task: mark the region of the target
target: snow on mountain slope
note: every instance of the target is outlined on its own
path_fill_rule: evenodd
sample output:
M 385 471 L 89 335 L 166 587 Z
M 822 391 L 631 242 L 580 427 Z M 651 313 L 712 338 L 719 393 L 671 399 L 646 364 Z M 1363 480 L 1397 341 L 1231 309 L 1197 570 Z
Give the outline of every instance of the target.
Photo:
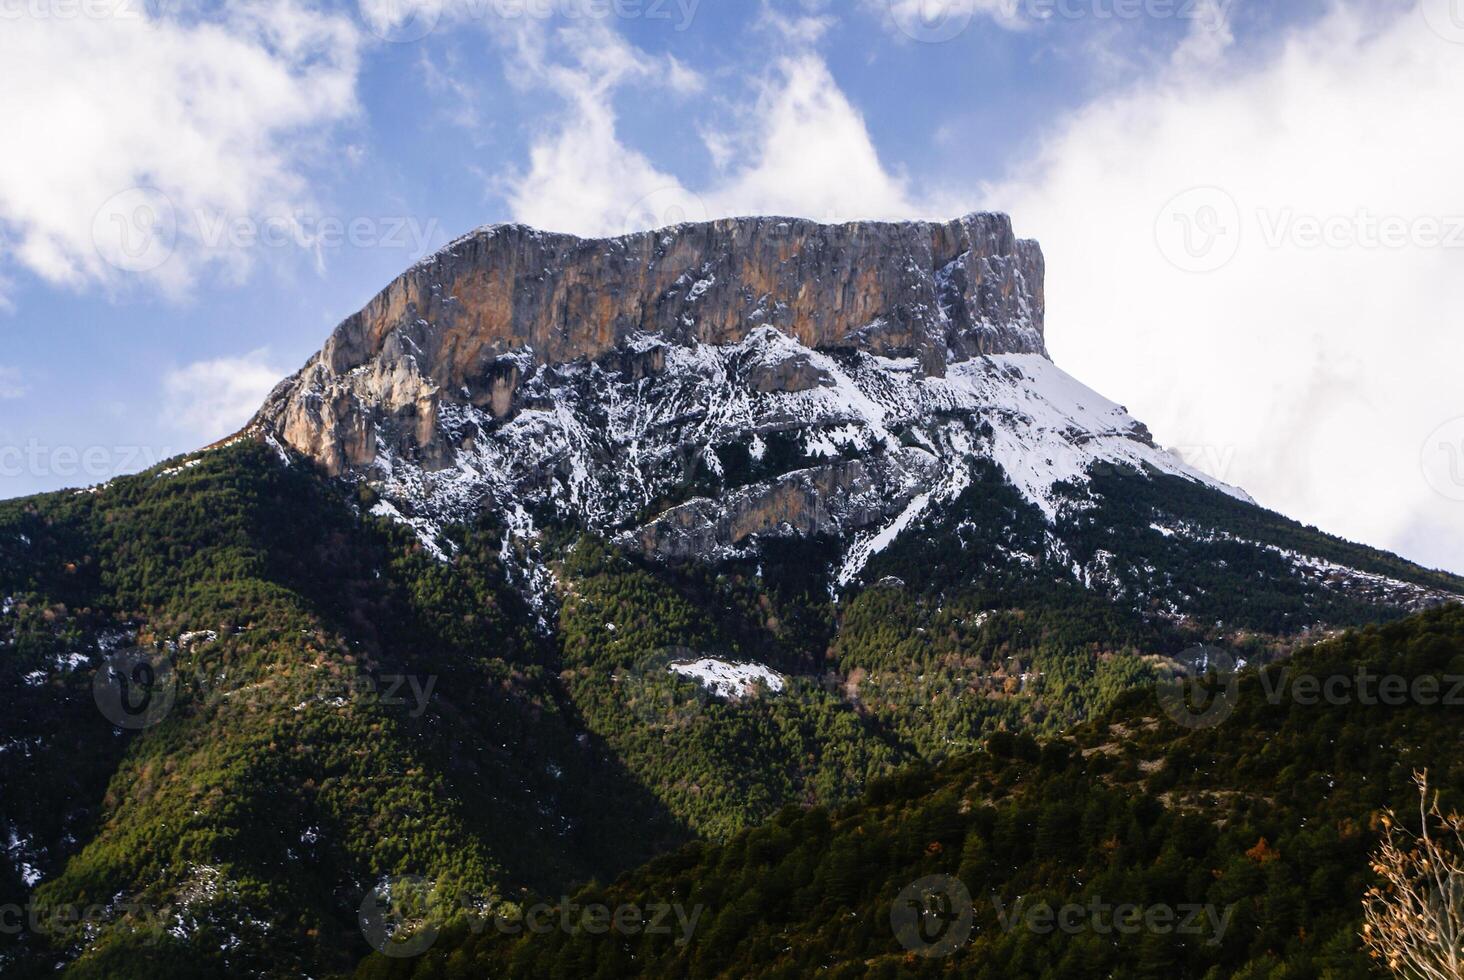
M 956 382 L 969 388 L 986 410 L 1003 417 L 1007 424 L 996 426 L 991 453 L 1014 485 L 1050 519 L 1055 518 L 1060 505 L 1051 492 L 1056 484 L 1067 482 L 1083 483 L 1090 468 L 1100 462 L 1153 469 L 1205 484 L 1249 503 L 1255 502 L 1248 494 L 1197 471 L 1174 455 L 1153 445 L 1143 427 L 1126 413 L 1125 409 L 1091 390 L 1044 358 L 1030 355 L 1001 355 L 988 359 L 995 370 L 983 370 L 976 363 L 959 364 L 951 373 Z
M 405 520 L 431 539 L 436 526 L 489 508 L 526 541 L 533 540 L 534 515 L 579 521 L 589 528 L 668 557 L 745 555 L 755 550 L 758 537 L 804 533 L 849 535 L 850 545 L 838 578 L 845 582 L 927 508 L 955 499 L 968 484 L 972 459 L 994 460 L 1024 497 L 1054 521 L 1063 505 L 1058 485 L 1084 483 L 1091 466 L 1102 463 L 1173 474 L 1248 500 L 1153 445 L 1145 430 L 1120 407 L 1083 386 L 1038 354 L 993 355 L 953 364 L 944 378 L 923 375 L 911 359 L 885 358 L 862 352 L 835 355 L 810 349 L 772 328 L 762 328 L 735 345 L 671 345 L 641 337 L 629 352 L 665 361 L 657 375 L 637 378 L 592 362 L 548 367 L 524 383 L 525 409 L 504 422 L 473 406 L 453 406 L 441 419 L 453 451 L 451 466 L 434 471 L 384 450 L 367 474 L 386 499 L 379 512 Z M 769 371 L 796 379 L 780 388 L 766 384 Z
M 944 224 L 857 222 L 839 226 L 776 218 L 730 219 L 605 240 L 586 240 L 515 226 L 481 228 L 411 269 L 339 327 L 302 370 L 276 387 L 250 426 L 256 436 L 304 455 L 331 476 L 370 483 L 382 496 L 374 512 L 411 525 L 431 554 L 450 560 L 453 546 L 438 534 L 445 524 L 487 516 L 505 530 L 501 557 L 518 583 L 548 611 L 554 585 L 541 533 L 548 528 L 589 530 L 630 549 L 670 561 L 752 559 L 773 538 L 831 541 L 840 554 L 826 573 L 832 591 L 855 585 L 874 557 L 929 524 L 999 472 L 1045 527 L 985 545 L 1033 570 L 1045 563 L 1091 589 L 1113 585 L 1150 577 L 1150 570 L 1099 545 L 1073 551 L 1074 519 L 1101 503 L 1093 477 L 1116 472 L 1172 477 L 1246 503 L 1254 502 L 1161 449 L 1126 411 L 1057 368 L 1044 353 L 1044 264 L 1037 243 L 1017 239 L 1006 216 L 976 213 Z M 1293 579 L 1364 583 L 1365 574 L 1325 571 L 1317 556 L 1287 557 Z M 1366 589 L 1417 602 L 1391 578 Z

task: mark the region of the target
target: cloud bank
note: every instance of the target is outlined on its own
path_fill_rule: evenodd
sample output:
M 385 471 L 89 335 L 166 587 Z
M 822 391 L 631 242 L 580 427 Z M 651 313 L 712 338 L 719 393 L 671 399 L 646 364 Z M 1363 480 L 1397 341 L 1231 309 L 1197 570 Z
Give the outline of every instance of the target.
M 1444 493 L 1424 473 L 1439 427 L 1464 412 L 1457 374 L 1464 357 L 1464 185 L 1458 178 L 1464 131 L 1451 124 L 1464 86 L 1464 48 L 1436 34 L 1418 8 L 1338 2 L 1318 21 L 1293 31 L 1262 60 L 1176 59 L 1172 70 L 1088 106 L 1057 125 L 1038 156 L 986 191 L 988 203 L 1012 211 L 1023 233 L 1039 237 L 1049 258 L 1049 343 L 1058 361 L 1096 387 L 1120 397 L 1164 439 L 1253 493 L 1262 503 L 1337 533 L 1401 551 L 1418 560 L 1464 572 L 1464 504 Z
M 0 43 L 5 82 L 0 88 L 0 131 L 17 135 L 0 155 L 0 261 L 21 267 L 56 286 L 116 286 L 127 272 L 175 294 L 188 288 L 203 265 L 247 261 L 238 250 L 208 247 L 199 216 L 254 217 L 290 214 L 311 198 L 304 173 L 311 152 L 323 145 L 309 135 L 354 113 L 359 40 L 356 29 L 344 17 L 312 11 L 291 1 L 240 3 L 208 16 L 159 16 L 140 0 L 115 0 L 111 3 L 38 5 L 32 16 L 5 17 Z
M 883 164 L 863 119 L 814 48 L 823 30 L 783 25 L 785 51 L 761 77 L 737 127 L 701 133 L 719 173 L 702 186 L 688 187 L 619 138 L 613 104 L 619 86 L 651 83 L 657 73 L 634 47 L 616 48 L 616 68 L 575 89 L 560 123 L 542 132 L 508 196 L 517 220 L 581 234 L 614 234 L 686 220 L 735 214 L 786 213 L 824 219 L 948 217 L 975 205 L 1011 212 L 1021 234 L 1041 239 L 1049 259 L 1049 337 L 1058 362 L 1090 384 L 1125 401 L 1165 442 L 1217 476 L 1249 489 L 1262 503 L 1335 533 L 1401 551 L 1416 560 L 1464 572 L 1464 506 L 1426 477 L 1426 448 L 1439 426 L 1464 412 L 1455 375 L 1464 358 L 1464 275 L 1464 183 L 1457 179 L 1464 129 L 1448 125 L 1464 87 L 1464 48 L 1439 34 L 1419 10 L 1363 0 L 1334 3 L 1323 16 L 1290 31 L 1261 57 L 1238 54 L 1224 2 L 1208 0 L 1160 70 L 1056 120 L 1036 157 L 1015 162 L 1008 178 L 946 193 L 920 192 Z M 576 61 L 576 38 L 545 37 L 540 57 Z M 954 13 L 1004 18 L 1009 4 L 953 4 Z
M 1448 1 L 1334 0 L 1320 18 L 1238 45 L 1228 20 L 1233 0 L 1197 0 L 1197 18 L 1160 65 L 1051 123 L 1038 153 L 1014 162 L 1004 179 L 939 190 L 920 186 L 883 160 L 859 106 L 846 95 L 821 51 L 843 16 L 880 16 L 895 44 L 939 39 L 954 29 L 1035 30 L 1034 5 L 1003 0 L 869 0 L 854 6 L 761 2 L 757 62 L 748 73 L 714 75 L 632 44 L 604 19 L 488 18 L 480 35 L 499 47 L 517 100 L 536 107 L 526 153 L 490 187 L 516 221 L 597 236 L 731 214 L 786 213 L 824 220 L 946 218 L 979 205 L 1011 212 L 1020 233 L 1041 239 L 1049 259 L 1049 344 L 1060 364 L 1128 405 L 1166 443 L 1280 511 L 1419 560 L 1464 572 L 1464 489 L 1451 484 L 1450 444 L 1464 457 L 1457 365 L 1464 362 L 1464 184 L 1457 177 L 1464 130 L 1452 124 L 1464 82 L 1464 30 L 1441 13 Z M 68 287 L 116 286 L 128 271 L 168 291 L 184 292 L 209 264 L 240 271 L 248 255 L 207 246 L 188 215 L 285 215 L 310 201 L 310 159 L 335 124 L 353 115 L 362 37 L 344 17 L 285 1 L 242 4 L 210 19 L 143 15 L 131 21 L 19 19 L 1 30 L 0 128 L 51 137 L 16 142 L 0 155 L 0 262 Z M 216 438 L 243 421 L 279 373 L 261 353 L 198 364 L 168 375 L 170 404 L 200 438 Z M 693 182 L 625 139 L 617 106 L 647 92 L 688 106 L 682 122 L 711 165 Z M 362 12 L 377 34 L 425 32 L 463 13 L 435 0 L 370 1 Z M 19 379 L 0 373 L 0 397 L 20 391 Z
M 270 362 L 269 351 L 262 349 L 239 356 L 198 361 L 168 371 L 163 382 L 165 405 L 164 421 L 169 427 L 202 445 L 232 435 L 249 420 L 271 390 L 288 372 Z

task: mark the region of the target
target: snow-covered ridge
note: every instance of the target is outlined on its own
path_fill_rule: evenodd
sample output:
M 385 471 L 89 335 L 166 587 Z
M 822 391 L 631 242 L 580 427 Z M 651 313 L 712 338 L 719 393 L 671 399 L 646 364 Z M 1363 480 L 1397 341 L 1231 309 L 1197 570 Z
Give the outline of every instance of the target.
M 1246 538 L 1223 529 L 1199 526 L 1186 522 L 1176 522 L 1168 525 L 1155 523 L 1150 525 L 1151 530 L 1167 538 L 1179 537 L 1202 542 L 1226 541 L 1244 545 L 1279 556 L 1299 578 L 1309 580 L 1330 591 L 1347 593 L 1355 597 L 1405 609 L 1419 610 L 1440 604 L 1464 600 L 1462 595 L 1341 564 L 1318 556 L 1306 554 L 1270 543 Z
M 932 379 L 931 387 L 952 386 L 951 403 L 964 407 L 976 403 L 981 411 L 995 415 L 1006 424 L 993 423 L 992 456 L 1023 495 L 1040 508 L 1051 521 L 1061 507 L 1052 490 L 1060 483 L 1085 483 L 1091 467 L 1101 463 L 1151 469 L 1201 483 L 1249 503 L 1255 503 L 1246 492 L 1219 481 L 1186 464 L 1179 457 L 1152 444 L 1142 426 L 1121 407 L 1076 380 L 1045 358 L 1028 355 L 1001 355 L 953 366 L 946 380 Z
M 1081 506 L 1062 486 L 1082 486 L 1097 463 L 1169 473 L 1249 500 L 1152 444 L 1142 426 L 1119 406 L 1082 385 L 1037 353 L 994 355 L 951 364 L 944 378 L 926 375 L 912 359 L 814 350 L 767 326 L 735 344 L 670 344 L 653 337 L 638 337 L 626 347 L 636 358 L 660 360 L 659 370 L 639 375 L 600 361 L 580 361 L 541 370 L 523 382 L 524 407 L 505 420 L 470 405 L 442 405 L 438 423 L 454 451 L 446 468 L 429 468 L 394 451 L 389 423 L 379 423 L 377 460 L 366 475 L 384 496 L 375 513 L 407 523 L 443 558 L 436 529 L 487 507 L 510 529 L 505 555 L 531 562 L 537 520 L 571 518 L 631 546 L 673 557 L 750 555 L 762 537 L 825 532 L 845 537 L 849 548 L 837 578 L 849 583 L 868 560 L 930 510 L 953 500 L 969 485 L 972 460 L 993 460 L 1020 494 L 1054 523 L 1064 507 Z M 542 569 L 523 568 L 525 576 L 548 588 Z M 775 443 L 781 464 L 768 462 Z
M 580 362 L 621 360 L 636 374 L 656 373 L 659 364 L 635 364 L 630 338 L 649 335 L 676 346 L 738 343 L 761 327 L 773 326 L 811 346 L 917 359 L 925 373 L 942 374 L 946 364 L 993 352 L 1045 353 L 1044 261 L 1037 243 L 1017 238 L 1006 215 L 970 214 L 949 222 L 853 222 L 840 225 L 760 216 L 679 225 L 659 231 L 597 240 L 543 233 L 518 225 L 496 226 L 474 232 L 400 275 L 359 312 L 342 321 L 316 356 L 272 391 L 250 425 L 337 475 L 356 475 L 379 456 L 373 423 L 386 417 L 405 426 L 392 448 L 441 468 L 451 449 L 436 437 L 438 415 L 455 407 L 487 408 L 498 420 L 519 412 L 529 402 L 522 384 L 538 372 Z M 759 390 L 773 390 L 785 379 L 769 378 Z

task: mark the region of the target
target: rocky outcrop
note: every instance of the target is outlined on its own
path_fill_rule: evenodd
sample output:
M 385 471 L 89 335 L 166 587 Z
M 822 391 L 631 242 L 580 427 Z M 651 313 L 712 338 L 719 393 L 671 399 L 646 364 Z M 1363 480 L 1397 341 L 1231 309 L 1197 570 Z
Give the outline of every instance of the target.
M 319 354 L 273 392 L 250 427 L 289 463 L 301 453 L 333 474 L 372 486 L 372 514 L 410 526 L 426 552 L 447 562 L 458 552 L 447 526 L 471 521 L 498 528 L 502 572 L 535 608 L 546 631 L 558 601 L 554 550 L 566 531 L 586 530 L 652 558 L 673 562 L 782 560 L 796 551 L 835 595 L 879 573 L 876 556 L 896 542 L 932 546 L 932 558 L 990 580 L 993 569 L 1022 582 L 1066 577 L 1112 602 L 1171 618 L 1214 615 L 1163 567 L 1214 541 L 1250 552 L 1240 565 L 1269 572 L 1287 591 L 1340 592 L 1381 607 L 1414 608 L 1451 598 L 1431 586 L 1388 577 L 1392 564 L 1361 570 L 1197 523 L 1188 492 L 1171 518 L 1145 506 L 1136 524 L 1096 546 L 1090 531 L 1101 497 L 1128 477 L 1183 480 L 1217 494 L 1206 514 L 1254 501 L 1164 451 L 1126 410 L 1067 376 L 1045 356 L 1041 256 L 1036 244 L 1016 240 L 1003 215 L 973 215 L 945 224 L 821 224 L 772 218 L 728 220 L 594 242 L 510 225 L 480 229 L 407 272 L 335 331 Z M 799 538 L 818 542 L 808 550 L 784 547 Z
M 900 449 L 888 455 L 819 466 L 784 474 L 764 483 L 730 492 L 719 499 L 702 498 L 668 509 L 655 520 L 620 537 L 620 543 L 666 558 L 687 559 L 737 552 L 752 539 L 770 537 L 797 537 L 845 535 L 874 525 L 905 508 L 921 489 L 938 478 L 941 469 L 937 458 L 924 450 Z
M 633 377 L 655 376 L 662 369 L 665 345 L 734 344 L 768 326 L 816 351 L 856 350 L 891 358 L 913 358 L 923 375 L 943 377 L 948 364 L 984 354 L 1043 353 L 1043 258 L 1036 242 L 1017 240 L 1005 215 L 976 213 L 948 223 L 857 223 L 830 225 L 784 218 L 728 219 L 603 240 L 545 233 L 519 225 L 492 225 L 465 236 L 405 273 L 336 329 L 317 356 L 274 391 L 253 423 L 337 474 L 364 469 L 377 460 L 387 439 L 392 453 L 429 468 L 448 465 L 453 449 L 441 423 L 445 407 L 467 405 L 505 420 L 522 407 L 523 382 L 548 365 L 601 361 Z M 822 382 L 806 362 L 757 367 L 755 384 L 761 391 L 802 390 Z

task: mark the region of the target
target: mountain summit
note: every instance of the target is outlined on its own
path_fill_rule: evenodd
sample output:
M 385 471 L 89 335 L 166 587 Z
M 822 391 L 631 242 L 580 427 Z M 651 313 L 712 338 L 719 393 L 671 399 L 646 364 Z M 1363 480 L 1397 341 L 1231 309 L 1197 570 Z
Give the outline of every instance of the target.
M 409 271 L 339 328 L 301 372 L 279 385 L 242 436 L 99 487 L 0 503 L 0 685 L 10 700 L 0 727 L 1 906 L 36 910 L 47 929 L 0 933 L 0 973 L 24 977 L 325 976 L 348 969 L 375 944 L 367 912 L 402 881 L 429 882 L 449 910 L 508 911 L 623 872 L 690 839 L 726 840 L 793 805 L 843 804 L 877 778 L 978 748 L 992 735 L 1065 733 L 1133 690 L 1208 659 L 1215 643 L 1255 665 L 1337 627 L 1375 623 L 1464 596 L 1464 581 L 1296 524 L 1162 450 L 1126 411 L 1063 373 L 1044 352 L 1041 252 L 996 215 L 975 215 L 947 224 L 820 224 L 769 218 L 714 222 L 595 242 L 503 225 L 471 234 Z
M 513 542 L 503 550 L 538 603 L 552 601 L 552 578 L 538 545 L 546 526 L 575 526 L 660 558 L 755 558 L 769 542 L 814 539 L 833 543 L 826 578 L 835 590 L 857 581 L 871 558 L 913 529 L 940 522 L 984 479 L 1010 487 L 1037 519 L 1026 534 L 1012 518 L 993 528 L 991 564 L 1055 565 L 1063 576 L 1141 605 L 1170 588 L 1149 557 L 1076 541 L 1075 532 L 1099 500 L 1093 477 L 1161 475 L 1247 505 L 1251 499 L 1156 446 L 1142 424 L 1053 365 L 1044 345 L 1044 261 L 1038 244 L 1017 238 L 1005 214 L 972 214 L 948 223 L 820 223 L 773 217 L 730 219 L 594 241 L 507 224 L 481 228 L 414 266 L 335 330 L 320 352 L 272 393 L 249 430 L 316 462 L 327 474 L 367 483 L 379 496 L 376 512 L 414 526 L 428 550 L 448 558 L 442 528 L 488 515 Z M 1442 597 L 1403 578 L 1366 579 L 1326 558 L 1299 563 L 1276 542 L 1247 542 L 1275 553 L 1316 588 L 1363 582 L 1389 604 L 1410 608 Z M 1235 535 L 1211 521 L 1184 527 L 1149 514 L 1139 528 L 1154 536 Z
M 378 452 L 375 421 L 393 421 L 393 450 L 412 449 L 430 465 L 444 463 L 445 442 L 435 438 L 445 410 L 469 405 L 500 421 L 525 405 L 519 390 L 539 370 L 573 362 L 617 359 L 633 374 L 659 372 L 659 346 L 734 345 L 769 327 L 810 348 L 914 358 L 924 374 L 944 376 L 947 365 L 981 354 L 1043 353 L 1043 259 L 1036 242 L 1017 240 L 1005 215 L 975 213 L 948 223 L 857 223 L 835 226 L 782 218 L 729 219 L 601 240 L 546 233 L 520 225 L 491 225 L 461 238 L 399 277 L 361 311 L 340 325 L 314 360 L 273 394 L 262 416 L 291 444 L 337 473 L 374 462 Z M 798 390 L 800 376 L 760 376 L 766 390 Z

